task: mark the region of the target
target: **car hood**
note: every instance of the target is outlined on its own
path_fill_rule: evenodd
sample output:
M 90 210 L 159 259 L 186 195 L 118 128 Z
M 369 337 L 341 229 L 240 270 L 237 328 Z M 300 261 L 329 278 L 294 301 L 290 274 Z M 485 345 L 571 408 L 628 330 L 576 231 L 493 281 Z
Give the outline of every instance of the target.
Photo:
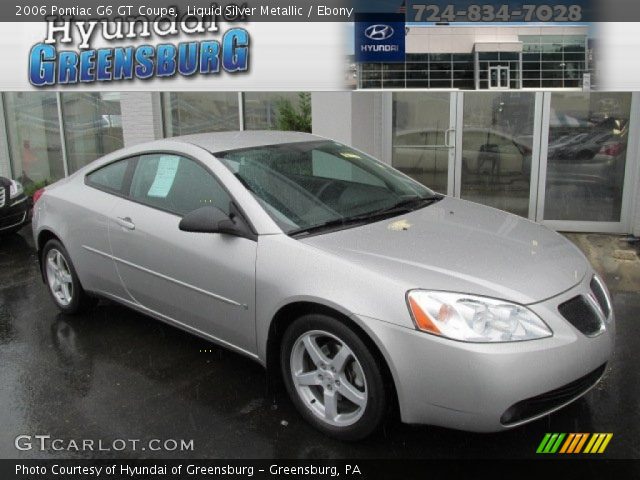
M 453 291 L 497 297 L 523 304 L 535 303 L 557 295 L 573 287 L 583 279 L 589 267 L 584 255 L 568 240 L 549 229 L 512 214 L 463 200 L 446 197 L 439 202 L 409 213 L 362 226 L 318 235 L 301 240 L 306 244 L 333 254 L 360 266 L 406 283 L 408 288 L 420 288 Z

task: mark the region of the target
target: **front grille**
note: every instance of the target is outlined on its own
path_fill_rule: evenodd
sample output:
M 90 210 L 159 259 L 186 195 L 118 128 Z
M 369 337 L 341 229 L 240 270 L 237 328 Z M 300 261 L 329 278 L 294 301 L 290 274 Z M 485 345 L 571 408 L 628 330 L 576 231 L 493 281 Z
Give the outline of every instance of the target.
M 602 321 L 595 308 L 588 302 L 584 296 L 577 296 L 558 306 L 559 312 L 577 329 L 585 335 L 594 335 L 600 332 L 603 326 Z
M 602 285 L 594 275 L 590 283 L 590 287 L 593 293 L 605 316 L 605 318 L 609 318 L 611 312 L 611 308 L 605 292 Z
M 4 217 L 0 217 L 0 229 L 10 228 L 18 225 L 24 222 L 26 216 L 26 212 L 22 212 L 15 214 Z
M 606 368 L 606 363 L 590 373 L 562 387 L 534 397 L 518 402 L 505 411 L 501 417 L 501 424 L 508 425 L 520 422 L 541 415 L 565 404 L 580 396 L 596 384 L 603 374 Z
M 4 187 L 0 184 L 0 208 L 4 207 L 6 202 L 6 188 Z

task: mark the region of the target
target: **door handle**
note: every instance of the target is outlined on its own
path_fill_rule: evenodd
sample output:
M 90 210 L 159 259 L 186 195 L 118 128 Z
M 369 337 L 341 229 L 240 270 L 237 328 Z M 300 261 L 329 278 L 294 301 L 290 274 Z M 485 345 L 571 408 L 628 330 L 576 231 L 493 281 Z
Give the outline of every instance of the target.
M 456 146 L 455 145 L 451 143 L 452 134 L 455 134 L 456 129 L 452 128 L 450 128 L 445 131 L 445 146 L 448 148 L 453 148 Z
M 130 230 L 135 230 L 135 225 L 131 219 L 130 217 L 117 217 L 116 220 L 117 223 L 124 228 Z

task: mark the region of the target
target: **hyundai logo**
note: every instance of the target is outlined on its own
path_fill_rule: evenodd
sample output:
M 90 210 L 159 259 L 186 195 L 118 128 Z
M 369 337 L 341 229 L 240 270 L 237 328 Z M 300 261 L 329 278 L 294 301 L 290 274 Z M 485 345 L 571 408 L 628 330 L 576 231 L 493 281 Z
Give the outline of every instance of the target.
M 372 40 L 379 41 L 385 40 L 393 36 L 394 30 L 391 26 L 382 24 L 376 24 L 370 26 L 365 29 L 364 34 L 366 37 Z

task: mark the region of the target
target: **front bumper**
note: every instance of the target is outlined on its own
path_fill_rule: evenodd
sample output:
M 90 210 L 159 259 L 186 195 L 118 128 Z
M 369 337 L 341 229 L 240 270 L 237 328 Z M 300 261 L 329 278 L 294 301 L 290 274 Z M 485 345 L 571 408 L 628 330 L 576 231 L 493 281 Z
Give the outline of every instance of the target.
M 23 195 L 7 202 L 7 203 L 4 207 L 0 208 L 0 233 L 7 230 L 18 228 L 29 222 L 31 218 L 31 207 L 29 198 Z
M 386 357 L 395 382 L 402 420 L 407 423 L 430 424 L 470 431 L 487 432 L 504 430 L 535 420 L 576 400 L 598 382 L 613 351 L 615 332 L 615 321 L 612 314 L 602 333 L 594 337 L 589 337 L 580 332 L 559 314 L 557 306 L 579 294 L 588 294 L 592 275 L 588 274 L 579 285 L 558 296 L 529 307 L 553 329 L 553 337 L 531 341 L 496 344 L 466 343 L 446 339 L 378 320 L 359 318 L 366 325 Z

